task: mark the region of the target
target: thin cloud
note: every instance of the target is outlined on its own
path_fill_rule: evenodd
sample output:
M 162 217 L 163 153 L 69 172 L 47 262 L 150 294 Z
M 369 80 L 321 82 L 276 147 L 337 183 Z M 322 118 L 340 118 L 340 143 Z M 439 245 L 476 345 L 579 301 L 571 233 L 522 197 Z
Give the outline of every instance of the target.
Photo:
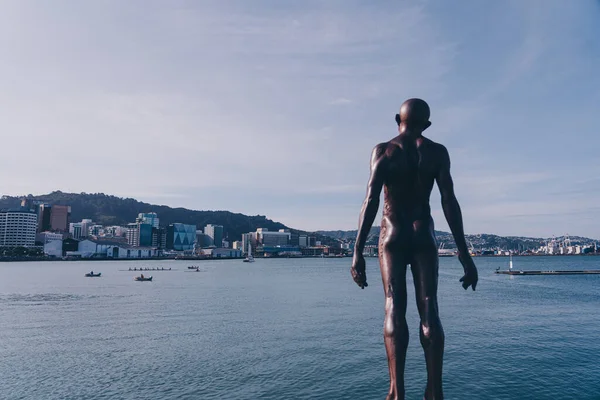
M 334 105 L 332 106 L 339 105 L 348 105 L 353 103 L 353 101 L 347 98 L 341 97 L 339 98 L 338 98 L 329 102 L 329 105 Z

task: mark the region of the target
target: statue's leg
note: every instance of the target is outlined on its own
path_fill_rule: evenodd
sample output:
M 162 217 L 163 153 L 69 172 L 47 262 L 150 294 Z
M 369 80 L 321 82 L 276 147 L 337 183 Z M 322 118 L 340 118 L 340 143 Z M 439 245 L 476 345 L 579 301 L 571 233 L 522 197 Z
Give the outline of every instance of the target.
M 405 395 L 404 388 L 404 374 L 406 351 L 408 344 L 408 328 L 405 316 L 407 303 L 406 282 L 406 264 L 405 259 L 399 251 L 390 249 L 391 246 L 384 246 L 380 255 L 380 264 L 385 296 L 384 340 L 387 354 L 390 377 L 390 389 L 386 400 L 403 400 Z
M 437 299 L 438 267 L 438 254 L 434 241 L 432 246 L 417 246 L 412 258 L 411 269 L 413 273 L 417 306 L 420 316 L 421 323 L 420 328 L 420 339 L 425 355 L 428 379 L 425 400 L 443 400 L 442 379 L 442 374 L 444 343 L 444 332 L 439 317 Z

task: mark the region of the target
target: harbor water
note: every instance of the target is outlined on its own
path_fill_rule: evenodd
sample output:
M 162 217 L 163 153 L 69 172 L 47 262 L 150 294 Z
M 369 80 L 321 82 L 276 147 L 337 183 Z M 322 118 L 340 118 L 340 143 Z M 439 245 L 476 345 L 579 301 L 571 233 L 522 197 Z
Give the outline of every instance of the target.
M 349 275 L 350 259 L 259 259 L 253 264 L 237 260 L 196 262 L 200 272 L 188 271 L 189 261 L 129 261 L 0 263 L 0 399 L 207 399 L 385 399 L 389 381 L 382 333 L 384 300 L 377 259 L 367 259 L 368 288 L 360 291 Z M 496 267 L 508 268 L 508 257 L 474 259 L 481 273 L 477 291 L 464 291 L 458 283 L 462 270 L 457 258 L 440 258 L 439 308 L 446 336 L 444 383 L 446 399 L 473 399 L 600 400 L 600 276 L 509 276 L 493 274 Z M 424 360 L 418 337 L 419 319 L 415 308 L 412 278 L 408 270 L 409 304 L 407 316 L 410 332 L 406 372 L 407 399 L 421 400 L 426 380 Z M 600 269 L 600 257 L 514 257 L 515 269 Z M 172 271 L 143 272 L 154 277 L 152 282 L 134 282 L 133 267 L 166 267 Z M 103 273 L 99 279 L 83 277 L 90 270 Z

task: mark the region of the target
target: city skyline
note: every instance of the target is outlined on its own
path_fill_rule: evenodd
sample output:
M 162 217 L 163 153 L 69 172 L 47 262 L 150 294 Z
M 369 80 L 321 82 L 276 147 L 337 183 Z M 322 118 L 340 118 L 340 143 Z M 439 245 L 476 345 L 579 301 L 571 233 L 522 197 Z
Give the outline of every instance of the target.
M 539 237 L 568 234 L 599 238 L 598 200 L 600 193 L 596 107 L 600 98 L 600 45 L 596 40 L 600 5 L 596 2 L 506 2 L 486 5 L 473 1 L 449 4 L 422 1 L 415 4 L 305 1 L 301 4 L 283 4 L 274 1 L 189 4 L 108 1 L 96 4 L 61 2 L 46 4 L 5 3 L 0 7 L 0 29 L 7 40 L 0 42 L 5 57 L 0 66 L 2 142 L 24 151 L 7 152 L 0 160 L 1 194 L 20 195 L 61 190 L 67 192 L 103 192 L 153 203 L 199 210 L 223 210 L 263 216 L 301 230 L 355 230 L 367 180 L 369 155 L 373 146 L 396 135 L 393 116 L 404 99 L 419 96 L 431 104 L 433 125 L 424 135 L 449 147 L 457 195 L 462 207 L 466 232 Z M 435 188 L 431 200 L 436 229 L 449 231 L 440 209 L 439 194 Z

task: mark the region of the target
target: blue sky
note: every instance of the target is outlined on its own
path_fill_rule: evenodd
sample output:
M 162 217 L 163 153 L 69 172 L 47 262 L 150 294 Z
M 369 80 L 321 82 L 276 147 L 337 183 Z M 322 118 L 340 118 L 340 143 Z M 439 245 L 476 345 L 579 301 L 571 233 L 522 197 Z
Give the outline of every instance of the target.
M 0 140 L 9 149 L 0 159 L 0 194 L 41 194 L 57 189 L 76 192 L 103 192 L 155 203 L 199 209 L 219 209 L 263 215 L 300 229 L 355 229 L 368 175 L 371 147 L 396 135 L 394 115 L 404 99 L 420 96 L 431 104 L 433 125 L 425 135 L 448 146 L 455 183 L 467 232 L 546 236 L 566 234 L 600 237 L 600 145 L 600 1 L 505 1 L 501 2 L 387 1 L 110 1 L 84 2 L 74 1 L 6 1 L 0 7 Z M 431 197 L 436 228 L 447 230 L 436 189 Z

